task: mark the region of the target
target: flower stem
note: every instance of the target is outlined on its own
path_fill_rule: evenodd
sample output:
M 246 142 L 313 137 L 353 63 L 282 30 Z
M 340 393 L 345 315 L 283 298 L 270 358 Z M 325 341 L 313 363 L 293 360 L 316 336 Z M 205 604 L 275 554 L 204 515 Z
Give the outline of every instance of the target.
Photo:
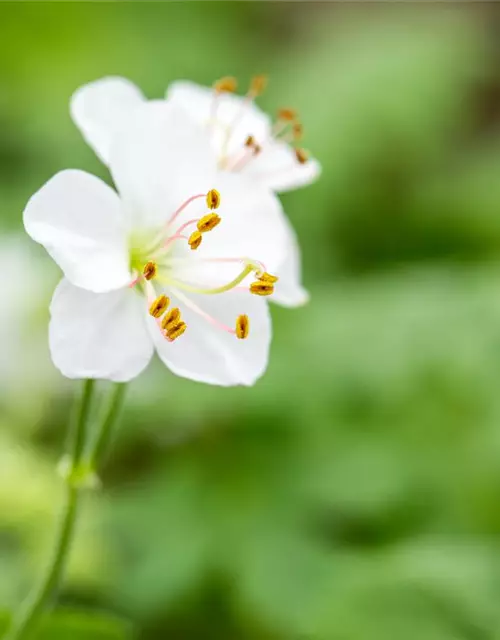
M 66 475 L 66 495 L 53 554 L 43 578 L 14 622 L 5 640 L 28 640 L 36 631 L 47 609 L 51 607 L 56 594 L 65 568 L 74 534 L 81 492 L 87 486 L 85 481 L 91 479 L 96 465 L 100 462 L 109 442 L 112 431 L 124 400 L 125 384 L 116 384 L 108 406 L 98 430 L 88 460 L 84 460 L 84 453 L 88 438 L 88 423 L 95 392 L 95 381 L 87 380 L 84 384 L 83 392 L 75 414 L 75 422 Z
M 45 609 L 50 605 L 59 584 L 66 562 L 72 539 L 76 521 L 79 492 L 79 488 L 68 479 L 66 489 L 65 504 L 61 514 L 54 550 L 46 571 L 39 585 L 34 591 L 17 617 L 14 621 L 6 640 L 24 640 L 30 637 L 38 625 Z M 80 400 L 75 411 L 73 439 L 70 451 L 70 463 L 72 469 L 76 468 L 80 462 L 85 445 L 87 425 L 94 393 L 95 384 L 93 380 L 86 380 Z

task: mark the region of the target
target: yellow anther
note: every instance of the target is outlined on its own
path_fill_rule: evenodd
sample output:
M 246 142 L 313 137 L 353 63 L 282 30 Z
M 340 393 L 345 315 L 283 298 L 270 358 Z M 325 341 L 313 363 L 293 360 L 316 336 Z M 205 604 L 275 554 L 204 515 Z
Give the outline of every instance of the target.
M 181 318 L 181 313 L 179 308 L 175 307 L 170 310 L 164 317 L 162 321 L 162 325 L 161 325 L 164 330 L 168 330 L 174 326 L 174 325 L 178 324 Z
M 157 265 L 154 261 L 149 261 L 144 265 L 143 270 L 143 275 L 146 280 L 150 280 L 156 276 L 157 272 Z
M 304 149 L 300 148 L 295 148 L 295 153 L 297 161 L 301 164 L 305 164 L 308 160 L 309 157 L 307 152 Z
M 194 231 L 190 236 L 188 240 L 188 244 L 189 244 L 192 250 L 196 250 L 200 245 L 202 241 L 202 234 L 198 231 Z
M 221 219 L 219 215 L 215 213 L 210 213 L 200 218 L 197 224 L 198 232 L 204 233 L 210 231 L 216 227 L 221 221 Z
M 262 274 L 258 276 L 258 280 L 262 282 L 265 282 L 271 284 L 275 284 L 279 279 L 278 277 L 271 274 L 267 272 L 263 272 Z
M 280 110 L 279 108 L 277 115 L 278 119 L 283 120 L 288 122 L 292 122 L 295 121 L 298 115 L 296 111 L 296 110 L 289 108 L 281 108 Z
M 226 76 L 214 82 L 213 86 L 214 90 L 218 93 L 234 93 L 237 88 L 237 82 L 236 78 L 230 76 Z
M 221 200 L 221 197 L 219 192 L 215 189 L 212 189 L 207 193 L 206 202 L 209 209 L 214 210 L 218 208 L 220 204 Z
M 186 322 L 181 321 L 176 324 L 171 326 L 166 332 L 166 336 L 170 341 L 174 341 L 186 331 L 187 327 Z
M 154 300 L 150 306 L 149 311 L 150 315 L 155 318 L 159 318 L 166 310 L 170 304 L 170 300 L 167 296 L 162 294 Z
M 267 296 L 271 295 L 274 291 L 274 285 L 271 283 L 259 280 L 250 284 L 250 293 L 261 296 Z
M 245 141 L 244 145 L 247 147 L 254 147 L 256 143 L 255 139 L 253 135 L 248 135 Z
M 258 75 L 253 77 L 251 81 L 249 93 L 254 97 L 256 97 L 262 94 L 266 88 L 268 83 L 268 77 L 265 75 Z
M 293 125 L 292 130 L 293 136 L 295 141 L 298 141 L 302 139 L 303 135 L 303 127 L 302 123 L 296 121 Z
M 238 339 L 244 339 L 248 337 L 249 333 L 249 319 L 246 314 L 242 314 L 237 317 L 235 329 L 235 334 Z

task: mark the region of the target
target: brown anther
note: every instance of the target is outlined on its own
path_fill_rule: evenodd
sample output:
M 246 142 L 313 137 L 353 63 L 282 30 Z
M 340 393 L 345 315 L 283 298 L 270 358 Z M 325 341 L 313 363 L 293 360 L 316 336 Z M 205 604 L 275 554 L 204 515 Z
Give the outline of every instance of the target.
M 170 300 L 167 296 L 162 294 L 154 300 L 150 306 L 149 311 L 150 315 L 155 318 L 159 318 L 166 310 L 170 304 Z
M 236 78 L 229 76 L 220 78 L 220 79 L 214 82 L 213 87 L 216 93 L 234 93 L 237 88 L 237 82 Z
M 271 284 L 275 284 L 279 279 L 278 277 L 271 274 L 267 272 L 263 272 L 258 278 L 259 281 L 269 283 Z
M 220 193 L 215 189 L 211 189 L 207 194 L 206 199 L 207 207 L 212 210 L 216 209 L 220 206 L 221 198 Z
M 188 240 L 188 244 L 190 245 L 191 249 L 192 250 L 196 250 L 200 245 L 202 241 L 202 234 L 198 231 L 194 231 L 190 236 Z
M 255 144 L 253 147 L 253 154 L 254 156 L 260 154 L 262 150 L 262 148 L 259 144 Z
M 204 233 L 210 231 L 216 227 L 221 221 L 221 219 L 219 215 L 215 213 L 209 213 L 198 220 L 197 227 L 199 232 Z
M 164 330 L 168 330 L 177 324 L 178 324 L 181 318 L 181 313 L 179 308 L 175 307 L 170 310 L 164 317 L 161 325 Z
M 303 135 L 303 127 L 302 123 L 296 121 L 293 125 L 292 130 L 293 136 L 295 141 L 298 141 L 302 139 Z
M 300 148 L 295 148 L 295 153 L 297 161 L 301 164 L 305 164 L 307 162 L 309 158 L 308 154 L 304 149 Z
M 277 115 L 278 119 L 283 120 L 288 122 L 292 122 L 296 120 L 298 116 L 297 111 L 293 109 L 289 108 L 282 108 L 278 110 Z
M 262 74 L 253 77 L 251 81 L 249 93 L 254 97 L 256 97 L 262 94 L 266 88 L 268 83 L 268 77 Z
M 235 329 L 235 334 L 238 339 L 244 339 L 248 337 L 249 333 L 249 319 L 246 314 L 242 314 L 237 317 Z
M 153 261 L 149 261 L 144 265 L 143 270 L 143 275 L 145 279 L 149 281 L 150 280 L 156 276 L 157 272 L 157 264 Z
M 245 141 L 244 145 L 247 147 L 254 147 L 256 143 L 255 139 L 253 135 L 248 135 Z
M 250 293 L 261 296 L 267 296 L 271 295 L 274 291 L 274 284 L 267 282 L 258 280 L 250 284 Z
M 171 326 L 166 332 L 166 336 L 170 341 L 174 341 L 186 331 L 187 327 L 186 322 L 181 321 L 176 324 Z

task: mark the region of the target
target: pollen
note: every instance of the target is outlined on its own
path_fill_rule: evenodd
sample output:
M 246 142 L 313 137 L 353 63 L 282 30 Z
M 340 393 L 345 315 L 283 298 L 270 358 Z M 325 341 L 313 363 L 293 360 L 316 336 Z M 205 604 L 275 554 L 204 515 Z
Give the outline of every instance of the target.
M 156 276 L 158 268 L 157 269 L 157 264 L 153 261 L 149 261 L 144 265 L 143 270 L 143 274 L 144 278 L 148 281 L 152 279 Z
M 268 76 L 260 74 L 262 75 L 257 75 L 252 78 L 250 86 L 250 93 L 255 97 L 260 96 L 265 90 L 267 86 L 268 82 Z
M 213 86 L 214 90 L 218 93 L 234 93 L 237 88 L 237 82 L 236 78 L 229 76 L 221 78 L 215 82 Z
M 175 307 L 170 310 L 164 317 L 162 321 L 162 328 L 167 331 L 171 328 L 179 323 L 181 318 L 181 313 L 179 308 Z
M 199 231 L 195 231 L 189 236 L 188 243 L 192 250 L 196 250 L 200 245 L 202 241 L 202 235 Z
M 271 284 L 275 284 L 279 279 L 278 277 L 267 272 L 263 272 L 258 278 L 259 281 Z
M 149 311 L 150 315 L 155 318 L 159 318 L 165 312 L 168 307 L 170 303 L 170 299 L 165 295 L 161 295 L 155 299 L 150 306 Z
M 305 164 L 308 160 L 309 157 L 307 152 L 304 149 L 300 148 L 295 148 L 295 153 L 297 161 L 301 164 Z
M 271 283 L 259 280 L 250 284 L 250 293 L 261 296 L 267 296 L 271 295 L 274 291 L 274 285 Z
M 238 339 L 244 339 L 248 337 L 249 333 L 249 319 L 246 314 L 242 314 L 237 317 L 235 329 L 235 334 Z
M 221 218 L 218 214 L 214 213 L 210 213 L 200 218 L 197 224 L 198 232 L 204 233 L 212 230 L 221 222 Z
M 181 321 L 167 329 L 166 336 L 170 341 L 174 341 L 179 337 L 186 331 L 187 327 L 186 322 Z
M 213 210 L 217 209 L 220 205 L 221 199 L 220 193 L 215 189 L 211 189 L 207 194 L 206 198 L 206 202 L 209 209 Z
M 296 120 L 298 116 L 297 111 L 293 109 L 289 108 L 281 108 L 280 110 L 279 108 L 277 115 L 278 119 L 288 122 L 292 122 Z

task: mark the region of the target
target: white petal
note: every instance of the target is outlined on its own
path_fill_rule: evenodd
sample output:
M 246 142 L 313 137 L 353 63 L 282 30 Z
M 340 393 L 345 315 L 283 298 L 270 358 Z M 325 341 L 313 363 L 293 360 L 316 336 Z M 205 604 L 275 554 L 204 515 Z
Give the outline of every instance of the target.
M 187 331 L 171 344 L 161 334 L 155 322 L 150 322 L 151 332 L 159 355 L 163 362 L 176 374 L 196 381 L 225 386 L 242 385 L 252 386 L 266 369 L 271 338 L 271 321 L 266 301 L 246 292 L 229 292 L 215 296 L 189 295 L 192 301 L 210 315 L 234 329 L 237 316 L 246 313 L 250 320 L 250 333 L 247 339 L 241 340 L 219 328 L 215 327 L 186 306 L 182 300 L 173 299 L 182 311 L 182 316 L 187 325 Z
M 224 152 L 232 153 L 242 148 L 244 142 L 248 135 L 253 135 L 258 140 L 263 140 L 269 137 L 271 129 L 271 119 L 255 103 L 246 101 L 244 97 L 229 93 L 222 94 L 217 97 L 217 103 L 215 125 L 212 121 L 213 117 L 214 93 L 212 89 L 187 81 L 176 81 L 169 86 L 166 96 L 170 102 L 183 108 L 198 123 L 205 126 L 211 124 L 212 142 L 219 156 Z M 232 128 L 231 136 L 227 140 L 226 135 L 228 127 Z M 226 142 L 229 144 L 224 148 Z
M 43 245 L 61 268 L 66 276 L 74 285 L 96 292 L 109 291 L 123 286 L 130 280 L 124 218 L 118 196 L 113 190 L 98 178 L 79 170 L 67 170 L 57 174 L 32 196 L 24 210 L 24 224 L 27 232 L 36 241 Z
M 286 307 L 295 307 L 303 305 L 307 303 L 309 299 L 309 294 L 301 284 L 301 264 L 300 249 L 294 229 L 287 219 L 288 250 L 285 258 L 282 264 L 276 269 L 276 273 L 279 277 L 279 281 L 275 286 L 275 290 L 269 300 Z
M 63 375 L 69 378 L 90 378 L 107 379 L 117 382 L 125 382 L 139 375 L 147 365 L 151 358 L 154 350 L 144 319 L 144 300 L 134 291 L 128 288 L 108 293 L 97 294 L 75 287 L 64 278 L 56 288 L 51 305 L 51 318 L 49 332 L 49 342 L 53 362 Z
M 114 132 L 122 127 L 133 110 L 145 101 L 143 94 L 134 84 L 125 78 L 115 77 L 106 77 L 85 85 L 76 90 L 70 101 L 70 110 L 72 118 L 87 142 L 105 164 L 109 164 L 109 157 L 111 140 Z
M 320 176 L 321 166 L 318 161 L 313 158 L 302 164 L 297 161 L 293 148 L 283 142 L 273 142 L 262 146 L 262 152 L 244 167 L 242 172 L 252 178 L 276 192 L 282 192 L 292 190 L 312 183 Z
M 167 221 L 170 215 L 188 198 L 199 193 L 205 193 L 214 186 L 215 161 L 206 132 L 193 123 L 182 110 L 163 101 L 150 101 L 137 109 L 122 130 L 115 135 L 112 144 L 110 166 L 113 177 L 135 226 L 156 226 Z
M 196 252 L 191 252 L 191 257 L 195 260 L 205 258 L 229 258 L 236 257 L 249 258 L 262 262 L 268 271 L 276 270 L 283 262 L 287 256 L 289 244 L 288 223 L 281 204 L 277 196 L 269 190 L 261 188 L 242 176 L 225 173 L 219 173 L 216 180 L 216 185 L 221 195 L 221 203 L 217 212 L 221 217 L 221 223 L 212 231 L 204 235 L 202 244 Z M 200 276 L 205 281 L 221 284 L 229 279 L 239 270 L 239 266 L 218 264 L 210 269 L 203 265 L 204 274 L 196 273 L 196 280 Z M 209 271 L 214 271 L 215 280 L 210 277 Z

